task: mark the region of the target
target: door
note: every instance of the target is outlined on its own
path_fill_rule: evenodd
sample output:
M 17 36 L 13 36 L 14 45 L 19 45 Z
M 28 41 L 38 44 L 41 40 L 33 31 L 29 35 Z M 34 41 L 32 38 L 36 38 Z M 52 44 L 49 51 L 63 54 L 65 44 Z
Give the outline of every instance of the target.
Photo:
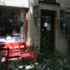
M 49 11 L 41 10 L 41 50 L 42 54 L 44 52 L 48 53 L 46 52 L 52 52 L 54 49 L 54 12 L 53 11 Z

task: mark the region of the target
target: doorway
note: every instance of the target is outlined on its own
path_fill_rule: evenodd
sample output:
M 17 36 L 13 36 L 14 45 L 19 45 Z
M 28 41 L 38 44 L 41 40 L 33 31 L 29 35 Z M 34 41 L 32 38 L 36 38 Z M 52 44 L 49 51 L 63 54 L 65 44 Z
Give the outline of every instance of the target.
M 54 13 L 56 12 L 53 11 L 41 10 L 41 50 L 42 54 L 44 52 L 48 53 L 46 52 L 54 52 Z

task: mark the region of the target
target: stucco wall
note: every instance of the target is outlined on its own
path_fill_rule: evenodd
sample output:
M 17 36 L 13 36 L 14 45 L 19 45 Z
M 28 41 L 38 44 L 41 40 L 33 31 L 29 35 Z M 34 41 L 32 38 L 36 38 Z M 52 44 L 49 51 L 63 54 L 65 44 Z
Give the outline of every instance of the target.
M 62 31 L 61 29 L 60 31 L 60 11 L 61 7 L 57 5 L 45 4 L 40 4 L 42 3 L 39 4 L 41 9 L 52 10 L 58 11 L 57 12 L 57 16 L 58 22 L 57 26 L 55 30 L 56 30 L 56 42 L 55 40 L 56 44 L 55 47 L 56 45 L 56 49 L 58 49 L 64 56 L 66 54 L 68 45 L 67 43 L 67 39 L 65 37 L 63 32 Z M 34 20 L 33 13 L 33 6 L 38 4 L 38 0 L 30 0 L 29 3 L 29 15 L 28 28 L 28 44 L 36 46 L 39 46 L 40 49 L 40 27 L 37 26 Z
M 40 46 L 40 27 L 38 27 L 36 22 L 35 21 L 33 13 L 34 11 L 33 10 L 33 6 L 37 5 L 38 4 L 38 0 L 29 0 L 29 12 L 28 25 L 28 44 L 33 45 L 36 47 L 37 46 L 41 47 Z
M 70 0 L 57 0 L 58 3 L 60 3 L 61 7 L 65 8 L 64 9 L 68 7 L 70 7 Z
M 58 19 L 58 23 L 56 29 L 56 49 L 58 49 L 62 55 L 65 55 L 67 53 L 68 49 L 68 43 L 66 37 L 65 39 L 65 35 L 64 30 L 61 30 L 60 27 L 60 11 L 57 11 Z
M 57 42 L 56 47 L 59 51 L 60 49 L 60 51 L 63 55 L 67 53 L 68 49 L 68 43 L 67 38 L 65 38 L 64 30 L 60 30 L 60 24 L 59 25 L 58 23 L 58 25 L 56 31 L 56 37 L 57 35 L 56 42 L 57 40 L 56 44 Z M 57 0 L 58 3 L 60 3 L 60 9 L 70 8 L 70 0 Z M 60 17 L 60 13 L 59 15 L 60 12 L 58 12 L 58 17 L 59 19 Z M 59 22 L 60 23 L 60 20 L 60 19 L 59 20 Z

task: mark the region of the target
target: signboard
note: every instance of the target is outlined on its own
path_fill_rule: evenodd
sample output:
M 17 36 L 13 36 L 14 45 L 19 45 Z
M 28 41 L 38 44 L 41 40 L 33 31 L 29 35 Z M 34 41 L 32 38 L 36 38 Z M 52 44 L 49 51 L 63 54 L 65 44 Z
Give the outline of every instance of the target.
M 41 2 L 52 3 L 56 2 L 54 1 L 56 0 L 38 0 Z
M 7 6 L 11 6 L 24 7 L 28 7 L 29 5 L 28 4 L 28 0 L 0 0 L 0 5 L 1 5 L 5 6 L 3 5 Z

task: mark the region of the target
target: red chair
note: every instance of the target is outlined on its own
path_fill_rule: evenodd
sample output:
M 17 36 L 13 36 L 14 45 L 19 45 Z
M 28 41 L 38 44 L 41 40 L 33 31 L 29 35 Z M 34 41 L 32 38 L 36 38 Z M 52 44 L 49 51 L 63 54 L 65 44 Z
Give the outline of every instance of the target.
M 23 43 L 19 42 L 20 43 L 11 43 L 5 44 L 5 47 L 10 49 L 5 51 L 7 52 L 2 55 L 2 56 L 6 58 L 7 62 L 6 60 L 6 70 L 8 70 L 8 63 L 10 58 L 34 58 L 34 51 L 32 46 L 30 46 L 26 45 L 23 41 Z

